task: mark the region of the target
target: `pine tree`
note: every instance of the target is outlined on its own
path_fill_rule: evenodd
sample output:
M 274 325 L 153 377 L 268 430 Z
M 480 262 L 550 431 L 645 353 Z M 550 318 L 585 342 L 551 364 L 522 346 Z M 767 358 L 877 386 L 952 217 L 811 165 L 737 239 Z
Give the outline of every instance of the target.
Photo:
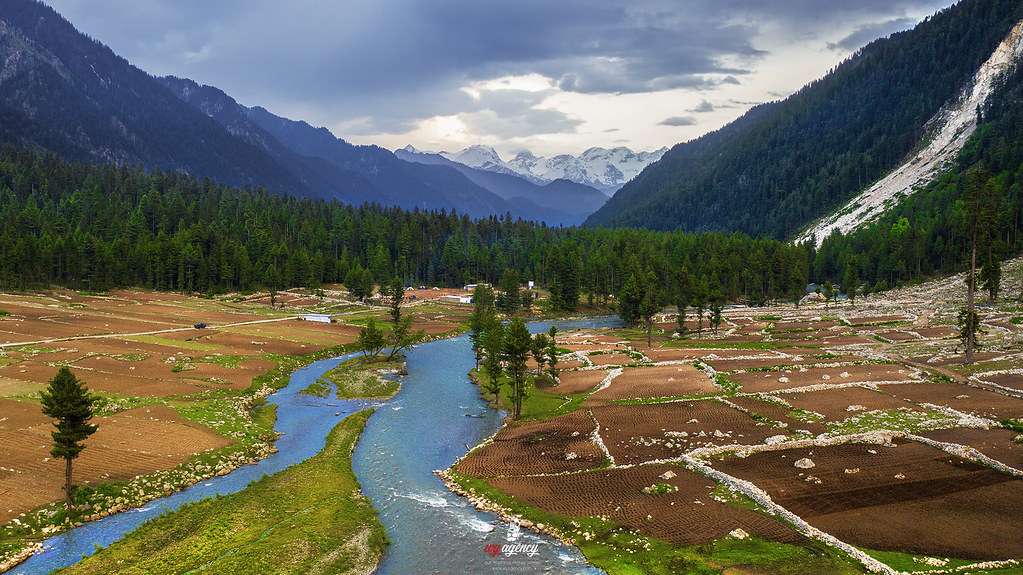
M 639 313 L 645 324 L 648 348 L 652 346 L 652 335 L 655 316 L 660 309 L 657 290 L 655 284 L 649 283 L 646 287 L 645 293 L 641 301 Z
M 675 304 L 678 310 L 677 321 L 678 326 L 677 330 L 680 335 L 685 335 L 687 329 L 685 323 L 687 310 L 691 301 L 692 293 L 692 283 L 687 269 L 684 266 L 679 272 L 676 282 L 674 293 L 675 299 Z
M 493 321 L 495 312 L 493 291 L 489 286 L 481 285 L 476 286 L 473 292 L 473 311 L 469 322 L 470 330 L 469 334 L 475 357 L 475 365 L 478 369 L 483 355 L 483 337 L 485 328 Z
M 512 269 L 507 269 L 503 272 L 499 285 L 500 293 L 496 299 L 496 308 L 506 314 L 511 315 L 517 313 L 521 307 L 520 278 L 517 272 Z
M 538 376 L 543 374 L 547 359 L 547 350 L 548 344 L 546 334 L 542 333 L 532 336 L 531 349 L 531 354 L 537 365 L 536 372 Z
M 510 323 L 505 334 L 504 349 L 504 355 L 508 373 L 512 381 L 512 399 L 514 407 L 513 415 L 514 419 L 520 419 L 522 411 L 522 403 L 527 394 L 526 386 L 527 374 L 527 358 L 531 348 L 531 337 L 522 318 L 514 318 Z
M 497 408 L 500 403 L 500 393 L 502 386 L 502 378 L 504 370 L 502 363 L 502 359 L 504 352 L 504 325 L 492 318 L 490 322 L 484 329 L 482 339 L 482 345 L 484 352 L 483 368 L 487 376 L 486 391 L 494 395 L 494 403 Z
M 65 460 L 65 492 L 66 506 L 69 516 L 73 511 L 73 483 L 72 464 L 86 446 L 82 442 L 99 428 L 90 422 L 93 416 L 95 399 L 89 392 L 85 385 L 66 367 L 62 367 L 49 383 L 47 388 L 40 395 L 43 414 L 56 420 L 54 424 L 56 430 L 51 433 L 52 440 L 51 455 Z
M 386 338 L 384 333 L 379 327 L 374 318 L 370 318 L 365 327 L 361 329 L 358 338 L 357 343 L 359 347 L 368 357 L 373 358 L 377 357 L 386 345 Z
M 620 318 L 628 325 L 634 325 L 641 319 L 641 312 L 640 308 L 643 300 L 644 292 L 636 273 L 632 273 L 628 278 L 622 288 L 619 294 L 619 301 L 618 310 Z
M 556 383 L 558 380 L 558 370 L 557 366 L 558 356 L 558 351 L 556 338 L 558 330 L 553 324 L 549 329 L 547 335 L 547 347 L 546 351 L 547 355 L 547 363 L 549 367 L 549 373 L 552 381 Z
M 859 286 L 859 278 L 855 260 L 855 258 L 846 264 L 846 267 L 843 275 L 842 286 L 843 291 L 847 294 L 851 304 L 855 304 L 855 300 Z

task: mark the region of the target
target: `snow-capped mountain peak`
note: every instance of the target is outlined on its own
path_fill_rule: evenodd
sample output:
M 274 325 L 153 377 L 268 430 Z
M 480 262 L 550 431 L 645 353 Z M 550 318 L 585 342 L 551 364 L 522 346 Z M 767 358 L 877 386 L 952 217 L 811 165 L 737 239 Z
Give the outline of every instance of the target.
M 563 154 L 550 157 L 539 157 L 527 150 L 520 151 L 509 161 L 505 162 L 492 147 L 481 145 L 474 145 L 454 153 L 440 152 L 442 157 L 468 166 L 503 173 L 514 173 L 537 182 L 547 183 L 559 179 L 565 179 L 596 188 L 611 196 L 628 181 L 637 175 L 648 165 L 660 159 L 668 149 L 664 148 L 648 152 L 635 152 L 626 147 L 605 148 L 591 147 L 578 156 Z
M 481 145 L 474 145 L 454 153 L 444 152 L 440 152 L 440 155 L 450 160 L 475 168 L 487 168 L 487 166 L 504 166 L 505 162 L 501 159 L 499 154 L 492 147 Z

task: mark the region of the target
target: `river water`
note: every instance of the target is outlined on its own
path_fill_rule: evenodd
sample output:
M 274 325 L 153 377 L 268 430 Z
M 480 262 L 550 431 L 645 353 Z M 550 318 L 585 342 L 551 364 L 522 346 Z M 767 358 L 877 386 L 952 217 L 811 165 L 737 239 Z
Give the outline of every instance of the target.
M 213 478 L 138 509 L 107 517 L 45 540 L 43 550 L 10 572 L 20 575 L 44 574 L 69 565 L 124 537 L 147 520 L 191 502 L 244 489 L 251 482 L 305 460 L 323 449 L 328 432 L 345 416 L 371 406 L 377 406 L 354 453 L 353 467 L 366 495 L 372 500 L 391 541 L 378 570 L 379 575 L 482 574 L 546 573 L 572 575 L 596 575 L 602 572 L 587 565 L 579 552 L 552 539 L 502 523 L 494 515 L 475 511 L 464 499 L 449 492 L 432 471 L 447 468 L 469 448 L 498 430 L 503 414 L 488 407 L 466 375 L 474 360 L 467 335 L 420 345 L 408 353 L 408 372 L 397 395 L 387 402 L 347 401 L 303 395 L 298 392 L 353 354 L 312 363 L 292 374 L 288 385 L 267 399 L 277 406 L 278 453 L 256 464 L 244 466 L 225 476 Z M 536 555 L 491 556 L 483 550 L 488 544 L 536 545 Z M 614 326 L 618 318 L 600 318 L 556 323 L 560 328 Z M 546 330 L 551 323 L 535 322 L 528 325 L 533 332 Z

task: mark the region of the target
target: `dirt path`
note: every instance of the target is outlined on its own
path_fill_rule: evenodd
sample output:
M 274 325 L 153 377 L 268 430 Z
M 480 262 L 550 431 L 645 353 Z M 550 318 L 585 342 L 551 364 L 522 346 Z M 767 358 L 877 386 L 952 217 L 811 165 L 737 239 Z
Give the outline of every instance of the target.
M 68 341 L 110 338 L 118 338 L 153 335 L 197 330 L 194 326 L 182 327 L 147 331 L 123 333 L 95 334 L 36 340 L 5 343 L 0 343 L 0 349 L 6 348 L 53 343 Z M 213 330 L 246 325 L 269 323 L 298 319 L 299 316 L 288 316 L 278 318 L 255 320 L 225 324 L 218 326 L 209 326 L 205 329 Z

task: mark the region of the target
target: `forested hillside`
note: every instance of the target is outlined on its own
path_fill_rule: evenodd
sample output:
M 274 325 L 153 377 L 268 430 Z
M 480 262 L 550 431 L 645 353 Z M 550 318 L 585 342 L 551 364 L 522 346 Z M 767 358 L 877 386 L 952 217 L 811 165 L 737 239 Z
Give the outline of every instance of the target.
M 917 277 L 953 273 L 968 267 L 969 241 L 968 217 L 975 207 L 970 205 L 970 196 L 984 187 L 990 219 L 985 226 L 984 240 L 978 259 L 978 266 L 988 266 L 1023 250 L 1023 100 L 1023 67 L 1018 67 L 1002 80 L 1001 85 L 982 112 L 983 122 L 961 153 L 956 164 L 924 190 L 912 195 L 872 224 L 847 235 L 833 234 L 825 239 L 815 257 L 814 273 L 818 276 L 838 277 L 849 264 L 857 269 L 860 277 L 871 279 L 876 287 L 891 287 Z
M 801 294 L 809 262 L 807 249 L 772 240 L 753 239 L 742 235 L 667 233 L 640 230 L 554 229 L 531 223 L 493 217 L 477 220 L 447 212 L 412 212 L 374 206 L 354 207 L 334 202 L 276 196 L 263 191 L 229 188 L 179 175 L 112 167 L 68 164 L 52 156 L 8 148 L 0 152 L 0 287 L 16 290 L 53 284 L 98 291 L 118 286 L 139 286 L 168 290 L 215 292 L 289 286 L 311 286 L 363 277 L 382 282 L 396 275 L 408 282 L 459 286 L 477 280 L 496 282 L 508 268 L 543 285 L 556 284 L 571 305 L 572 294 L 591 293 L 600 301 L 618 292 L 629 275 L 649 276 L 667 298 L 682 269 L 726 299 L 758 301 Z
M 1023 18 L 1023 4 L 1015 0 L 964 0 L 907 31 L 871 43 L 819 81 L 815 81 L 783 101 L 760 105 L 723 129 L 675 147 L 626 186 L 587 221 L 590 225 L 641 226 L 657 229 L 732 230 L 787 239 L 820 216 L 828 214 L 900 163 L 927 135 L 927 123 L 946 103 L 955 98 L 1016 22 Z

